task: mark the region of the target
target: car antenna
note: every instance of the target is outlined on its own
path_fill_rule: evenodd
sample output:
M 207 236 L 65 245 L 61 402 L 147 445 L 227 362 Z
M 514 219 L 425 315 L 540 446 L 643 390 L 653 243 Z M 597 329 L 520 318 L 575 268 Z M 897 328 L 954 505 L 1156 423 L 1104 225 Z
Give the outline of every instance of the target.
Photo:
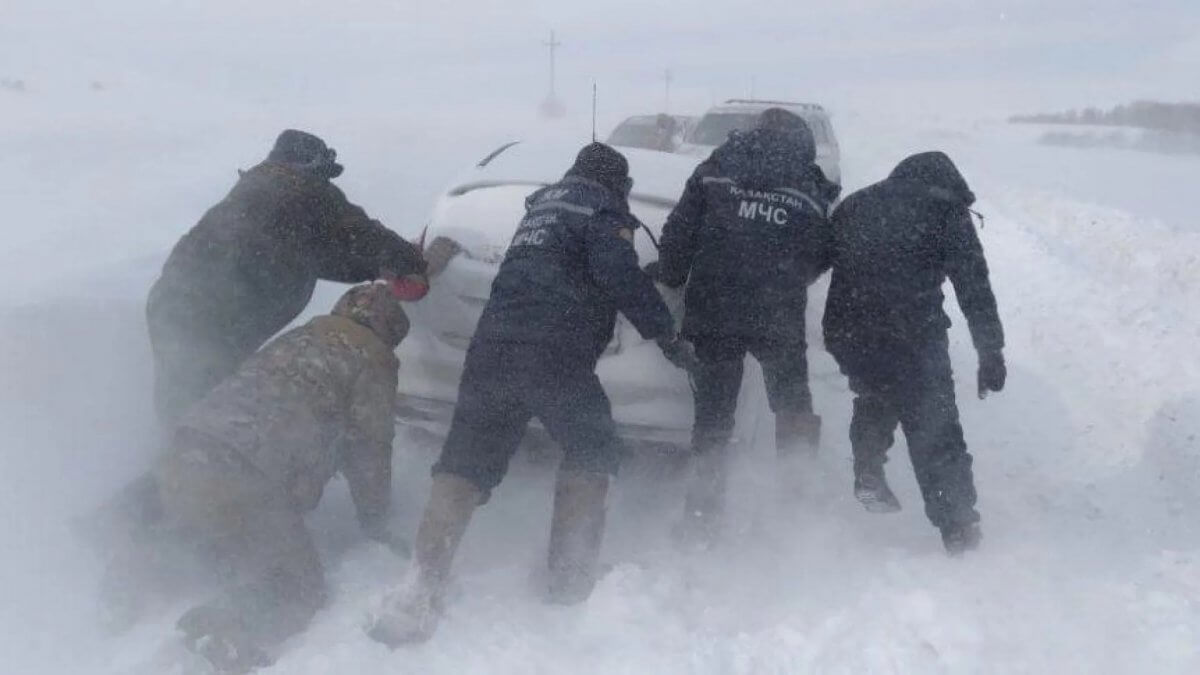
M 597 95 L 597 84 L 595 80 L 593 81 L 592 112 L 592 143 L 596 142 Z M 659 243 L 654 235 L 647 226 L 639 221 L 641 228 L 645 230 L 652 244 L 656 250 L 661 250 Z

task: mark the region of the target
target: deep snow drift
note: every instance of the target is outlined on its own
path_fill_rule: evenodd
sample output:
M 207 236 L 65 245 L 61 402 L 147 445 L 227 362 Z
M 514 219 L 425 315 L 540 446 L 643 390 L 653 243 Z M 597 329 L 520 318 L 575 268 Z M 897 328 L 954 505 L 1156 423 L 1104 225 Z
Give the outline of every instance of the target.
M 974 356 L 962 321 L 951 332 L 966 437 L 975 456 L 985 540 L 980 552 L 949 561 L 924 516 L 902 443 L 887 468 L 906 510 L 895 516 L 868 516 L 849 495 L 848 392 L 818 343 L 811 350 L 818 411 L 825 416 L 827 444 L 799 492 L 778 481 L 763 425 L 769 424 L 762 395 L 748 377 L 739 433 L 743 441 L 733 494 L 737 525 L 720 547 L 704 555 L 677 552 L 667 536 L 681 503 L 682 476 L 670 466 L 632 462 L 614 494 L 604 557 L 614 565 L 586 606 L 558 609 L 538 602 L 535 581 L 548 533 L 552 467 L 520 463 L 468 531 L 446 620 L 428 645 L 392 653 L 367 639 L 361 629 L 377 598 L 401 577 L 404 563 L 357 535 L 344 485 L 336 483 L 309 522 L 318 533 L 334 590 L 331 603 L 269 673 L 379 672 L 676 672 L 709 673 L 812 672 L 1200 672 L 1200 368 L 1195 357 L 1200 331 L 1200 231 L 1183 211 L 1200 162 L 1189 158 L 1038 146 L 1036 130 L 987 121 L 877 119 L 848 111 L 835 117 L 849 190 L 881 178 L 906 152 L 941 147 L 958 160 L 988 217 L 982 236 L 1009 339 L 1007 391 L 980 403 L 974 396 Z M 258 161 L 276 129 L 269 118 L 227 110 L 231 125 L 141 121 L 96 109 L 67 126 L 44 124 L 38 102 L 27 97 L 0 131 L 0 208 L 12 239 L 0 261 L 0 351 L 3 472 L 0 577 L 0 653 L 6 672 L 163 672 L 172 669 L 172 622 L 190 598 L 182 598 L 127 634 L 104 636 L 92 621 L 97 565 L 70 535 L 66 522 L 96 504 L 144 464 L 154 447 L 142 300 L 168 246 L 233 183 L 234 169 Z M 350 196 L 402 232 L 415 233 L 442 179 L 505 139 L 502 131 L 415 119 L 351 116 L 321 127 L 349 166 L 340 183 Z M 396 506 L 414 529 L 436 445 L 402 433 L 397 439 Z M 310 310 L 325 312 L 337 289 L 325 287 Z

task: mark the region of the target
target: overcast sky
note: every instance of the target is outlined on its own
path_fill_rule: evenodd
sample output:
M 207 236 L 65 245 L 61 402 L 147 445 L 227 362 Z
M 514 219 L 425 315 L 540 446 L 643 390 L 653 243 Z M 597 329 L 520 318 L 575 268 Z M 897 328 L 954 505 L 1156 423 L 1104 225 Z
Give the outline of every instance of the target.
M 527 0 L 427 2 L 371 0 L 116 1 L 5 0 L 0 12 L 0 77 L 22 77 L 44 90 L 85 85 L 93 79 L 134 87 L 168 86 L 248 106 L 371 105 L 378 101 L 411 100 L 413 108 L 534 108 L 546 89 L 546 55 L 541 43 L 554 28 L 562 42 L 559 64 L 560 89 L 570 105 L 586 107 L 593 78 L 609 108 L 653 110 L 663 107 L 663 71 L 674 73 L 673 108 L 695 110 L 724 97 L 744 95 L 819 101 L 834 105 L 1007 112 L 1112 104 L 1139 97 L 1200 100 L 1200 0 L 824 0 L 820 2 L 761 0 L 757 2 L 532 2 Z

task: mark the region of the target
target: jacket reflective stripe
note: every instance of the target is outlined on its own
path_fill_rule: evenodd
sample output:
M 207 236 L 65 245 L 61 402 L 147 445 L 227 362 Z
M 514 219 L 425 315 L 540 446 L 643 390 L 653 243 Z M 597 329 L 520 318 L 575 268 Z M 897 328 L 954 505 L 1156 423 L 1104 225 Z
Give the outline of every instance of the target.
M 529 209 L 530 213 L 554 209 L 561 209 L 569 212 L 586 216 L 591 216 L 595 214 L 595 209 L 563 201 L 553 200 L 539 203 Z
M 793 188 L 781 187 L 763 191 L 771 191 L 783 193 L 798 198 L 812 206 L 814 210 L 823 215 L 828 215 L 829 210 L 829 206 L 823 205 L 811 196 Z M 722 184 L 738 186 L 736 181 L 727 177 L 705 176 L 700 179 L 703 184 Z
M 792 188 L 777 188 L 777 191 L 781 192 L 800 199 L 806 202 L 822 215 L 828 215 L 828 206 L 821 205 L 818 201 L 809 195 Z

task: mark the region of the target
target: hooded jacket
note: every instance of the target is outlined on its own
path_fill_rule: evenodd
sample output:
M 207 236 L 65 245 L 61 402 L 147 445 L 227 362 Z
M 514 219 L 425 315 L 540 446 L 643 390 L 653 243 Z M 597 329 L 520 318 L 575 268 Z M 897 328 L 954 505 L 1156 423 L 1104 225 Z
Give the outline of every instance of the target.
M 944 340 L 951 322 L 943 308 L 942 284 L 949 277 L 967 322 L 978 352 L 1000 351 L 1004 345 L 1003 332 L 989 278 L 984 253 L 968 210 L 975 197 L 951 160 L 941 152 L 925 152 L 905 158 L 885 180 L 852 194 L 837 209 L 833 218 L 832 280 L 823 321 L 825 344 L 846 372 L 854 373 L 915 352 L 933 340 Z
M 645 339 L 655 339 L 673 333 L 673 319 L 649 277 L 640 270 L 632 239 L 640 224 L 630 211 L 625 195 L 616 190 L 626 184 L 621 162 L 590 161 L 578 161 L 561 181 L 531 194 L 526 201 L 526 211 L 498 272 L 474 336 L 474 341 L 511 342 L 551 346 L 594 362 L 612 339 L 617 311 L 623 313 Z
M 810 130 L 803 126 L 803 133 L 787 133 L 761 128 L 734 134 L 695 170 L 664 227 L 660 252 L 660 280 L 671 287 L 687 284 L 683 333 L 688 336 L 741 336 L 803 343 L 807 287 L 827 261 L 830 242 L 828 214 L 841 189 L 827 180 L 815 163 L 815 147 Z

